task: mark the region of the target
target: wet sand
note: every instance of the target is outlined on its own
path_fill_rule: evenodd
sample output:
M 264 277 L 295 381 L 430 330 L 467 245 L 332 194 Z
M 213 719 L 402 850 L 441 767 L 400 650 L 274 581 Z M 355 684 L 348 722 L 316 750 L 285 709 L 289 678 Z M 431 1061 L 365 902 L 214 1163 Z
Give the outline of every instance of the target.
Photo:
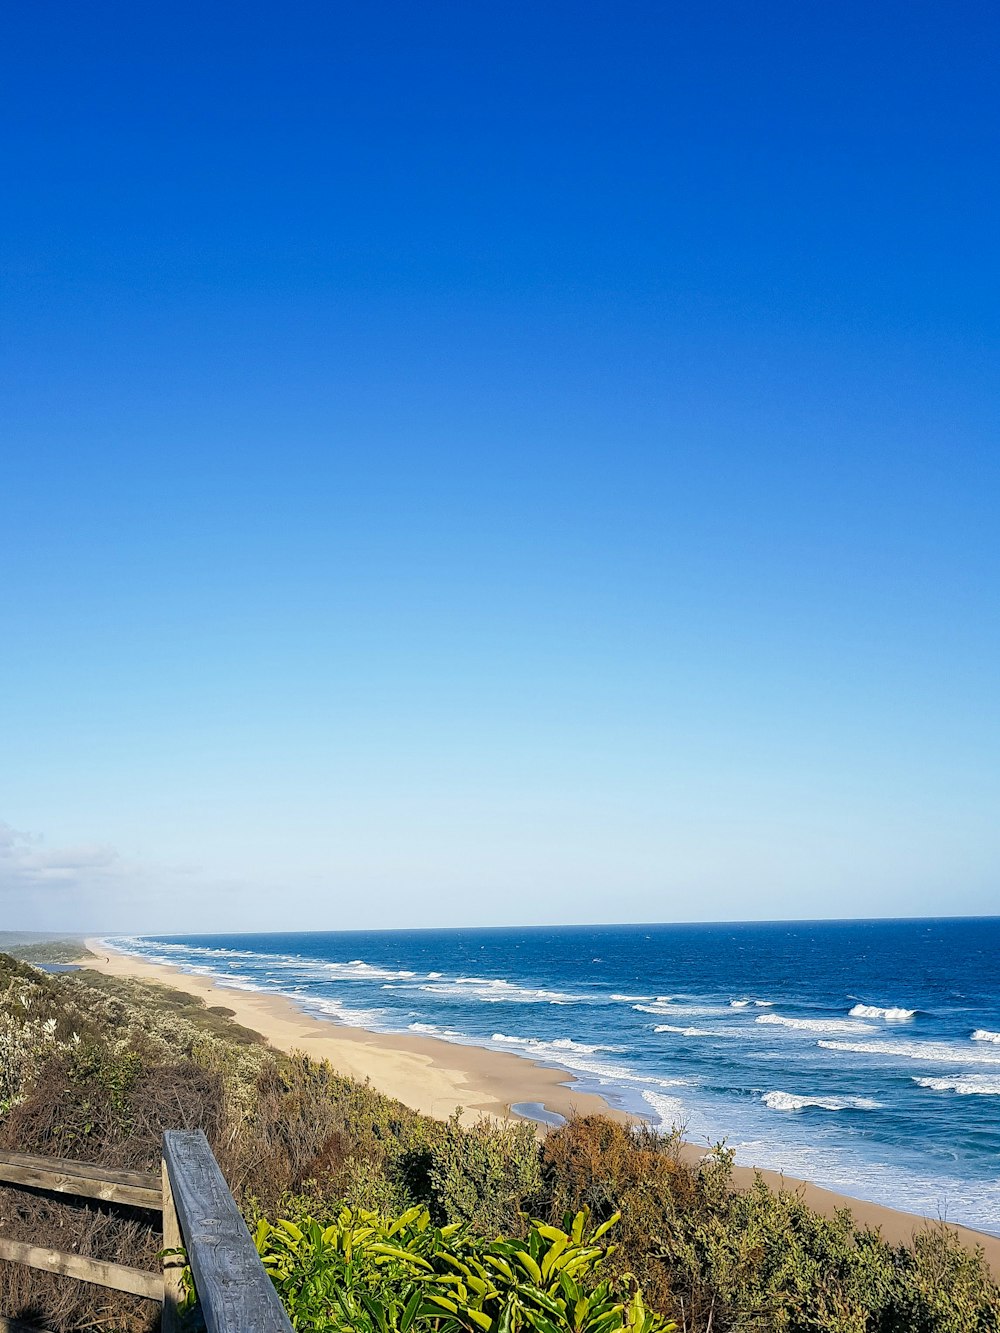
M 369 1082 L 376 1089 L 427 1115 L 445 1119 L 461 1108 L 464 1123 L 472 1123 L 482 1115 L 510 1117 L 512 1107 L 531 1102 L 563 1117 L 599 1113 L 626 1123 L 632 1119 L 596 1095 L 573 1090 L 571 1074 L 510 1053 L 454 1044 L 431 1037 L 406 1034 L 381 1034 L 345 1026 L 306 1014 L 289 998 L 219 986 L 209 978 L 112 951 L 98 940 L 86 941 L 91 952 L 79 964 L 114 976 L 124 976 L 169 985 L 235 1012 L 235 1021 L 261 1034 L 273 1046 L 287 1052 L 300 1051 L 318 1060 L 325 1059 L 340 1073 Z M 908 1243 L 915 1234 L 941 1222 L 861 1200 L 765 1169 L 759 1173 L 773 1189 L 788 1189 L 800 1194 L 809 1205 L 825 1215 L 849 1207 L 860 1224 L 879 1228 L 884 1238 L 893 1243 Z M 1000 1238 L 959 1226 L 950 1227 L 965 1245 L 984 1249 L 993 1272 L 1000 1277 Z M 735 1167 L 734 1180 L 738 1188 L 750 1188 L 756 1175 L 754 1167 Z M 683 1150 L 693 1160 L 703 1155 L 706 1148 L 689 1143 Z

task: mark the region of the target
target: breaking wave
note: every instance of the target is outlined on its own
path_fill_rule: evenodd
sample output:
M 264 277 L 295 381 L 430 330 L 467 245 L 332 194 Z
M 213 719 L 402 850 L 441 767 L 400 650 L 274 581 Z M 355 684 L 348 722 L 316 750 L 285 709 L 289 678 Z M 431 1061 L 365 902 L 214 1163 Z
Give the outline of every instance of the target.
M 877 1029 L 865 1023 L 842 1019 L 798 1019 L 784 1017 L 780 1015 L 764 1014 L 755 1019 L 756 1024 L 774 1025 L 802 1031 L 832 1034 L 874 1033 Z
M 898 1007 L 891 1007 L 885 1008 L 859 1003 L 849 1010 L 850 1016 L 861 1018 L 878 1018 L 891 1022 L 907 1021 L 915 1016 L 915 1010 Z
M 937 1091 L 948 1091 L 963 1095 L 1000 1095 L 1000 1078 L 977 1074 L 967 1074 L 954 1077 L 914 1077 L 913 1081 L 920 1086 Z
M 971 1035 L 971 1040 L 996 1044 L 1000 1044 L 1000 1033 L 995 1032 L 985 1029 L 976 1029 Z
M 363 1028 L 370 1030 L 378 1030 L 385 1025 L 387 1016 L 384 1011 L 356 1009 L 351 1008 L 336 999 L 324 997 L 316 997 L 297 994 L 291 997 L 308 1012 L 318 1012 L 347 1026 Z
M 882 1104 L 872 1099 L 863 1097 L 807 1096 L 800 1096 L 781 1091 L 772 1091 L 763 1094 L 761 1100 L 769 1109 L 789 1112 L 812 1108 L 834 1111 L 853 1110 L 875 1110 L 880 1108 Z
M 568 1038 L 558 1038 L 548 1041 L 543 1041 L 539 1039 L 510 1036 L 500 1033 L 494 1033 L 492 1040 L 504 1043 L 528 1046 L 537 1046 L 541 1045 L 562 1051 L 590 1054 L 601 1052 L 621 1053 L 624 1049 L 622 1046 L 595 1044 L 587 1044 Z
M 685 1107 L 679 1098 L 664 1095 L 647 1089 L 642 1092 L 643 1099 L 648 1103 L 655 1113 L 657 1118 L 657 1128 L 668 1132 L 673 1129 L 682 1127 L 685 1117 Z
M 569 1005 L 587 1002 L 588 996 L 528 986 L 520 986 L 504 979 L 471 978 L 463 977 L 452 981 L 430 980 L 441 973 L 429 974 L 426 981 L 422 980 L 404 982 L 392 981 L 385 984 L 382 989 L 411 991 L 484 1003 L 505 1003 Z
M 980 1052 L 952 1046 L 939 1042 L 901 1042 L 886 1040 L 875 1042 L 851 1042 L 831 1040 L 820 1040 L 817 1044 L 822 1048 L 857 1054 L 866 1054 L 922 1060 L 932 1063 L 943 1063 L 1000 1065 L 1000 1050 L 994 1053 L 984 1051 Z

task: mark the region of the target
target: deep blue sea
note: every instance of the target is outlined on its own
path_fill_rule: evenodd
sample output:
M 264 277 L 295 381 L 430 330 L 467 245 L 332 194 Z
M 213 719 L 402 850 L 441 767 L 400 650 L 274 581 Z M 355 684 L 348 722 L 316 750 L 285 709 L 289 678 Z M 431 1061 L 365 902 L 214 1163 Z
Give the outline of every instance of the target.
M 111 946 L 216 978 L 225 986 L 286 994 L 307 1010 L 335 1022 L 386 1032 L 410 1032 L 518 1053 L 566 1071 L 576 1085 L 663 1126 L 681 1125 L 695 1142 L 726 1140 L 742 1163 L 778 1168 L 849 1194 L 1000 1233 L 1000 919 L 402 931 L 108 938 Z

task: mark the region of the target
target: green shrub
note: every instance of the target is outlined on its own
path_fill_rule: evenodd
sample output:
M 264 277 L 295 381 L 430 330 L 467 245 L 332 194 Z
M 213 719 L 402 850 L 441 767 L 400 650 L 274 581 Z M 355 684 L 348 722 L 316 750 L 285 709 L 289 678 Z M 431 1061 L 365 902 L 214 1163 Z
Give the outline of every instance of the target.
M 599 1271 L 610 1250 L 598 1242 L 613 1223 L 606 1223 L 587 1236 L 585 1212 L 567 1220 L 569 1232 L 535 1221 L 523 1240 L 480 1241 L 461 1223 L 435 1228 L 426 1208 L 414 1207 L 393 1220 L 372 1213 L 343 1210 L 335 1222 L 324 1227 L 313 1217 L 258 1223 L 254 1241 L 296 1328 L 341 1333 L 518 1333 L 522 1329 L 544 1333 L 665 1333 L 674 1326 L 646 1308 L 637 1285 L 600 1279 Z
M 534 1126 L 526 1122 L 494 1122 L 483 1120 L 469 1128 L 463 1127 L 457 1112 L 449 1121 L 431 1151 L 430 1179 L 431 1195 L 437 1220 L 449 1223 L 468 1223 L 484 1234 L 514 1233 L 520 1228 L 523 1214 L 537 1212 L 541 1198 L 541 1181 L 539 1149 Z
M 678 1320 L 685 1333 L 940 1333 L 999 1333 L 1000 1294 L 982 1254 L 965 1249 L 952 1231 L 940 1227 L 917 1236 L 911 1246 L 891 1246 L 876 1232 L 859 1228 L 849 1209 L 826 1218 L 792 1192 L 771 1190 L 760 1178 L 750 1190 L 738 1191 L 732 1185 L 732 1153 L 720 1147 L 697 1162 L 683 1156 L 678 1138 L 634 1131 L 600 1116 L 577 1119 L 547 1138 L 542 1149 L 543 1186 L 553 1220 L 566 1208 L 591 1207 L 599 1219 L 620 1208 L 619 1248 L 610 1265 L 634 1271 L 652 1307 Z

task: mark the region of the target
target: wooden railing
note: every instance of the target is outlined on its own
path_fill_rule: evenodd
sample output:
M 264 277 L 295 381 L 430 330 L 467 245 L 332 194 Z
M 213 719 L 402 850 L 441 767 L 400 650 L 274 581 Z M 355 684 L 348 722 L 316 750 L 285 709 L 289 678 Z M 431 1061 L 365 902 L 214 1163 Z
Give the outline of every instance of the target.
M 258 1256 L 252 1240 L 202 1131 L 169 1131 L 164 1134 L 161 1177 L 114 1170 L 66 1160 L 0 1152 L 0 1182 L 47 1193 L 60 1193 L 121 1206 L 156 1210 L 163 1214 L 163 1271 L 152 1272 L 0 1237 L 0 1259 L 162 1302 L 162 1333 L 176 1333 L 182 1322 L 179 1312 L 184 1256 L 168 1253 L 183 1247 L 193 1275 L 199 1310 L 208 1333 L 291 1333 L 291 1325 Z M 23 1326 L 0 1316 L 0 1333 L 32 1333 Z

